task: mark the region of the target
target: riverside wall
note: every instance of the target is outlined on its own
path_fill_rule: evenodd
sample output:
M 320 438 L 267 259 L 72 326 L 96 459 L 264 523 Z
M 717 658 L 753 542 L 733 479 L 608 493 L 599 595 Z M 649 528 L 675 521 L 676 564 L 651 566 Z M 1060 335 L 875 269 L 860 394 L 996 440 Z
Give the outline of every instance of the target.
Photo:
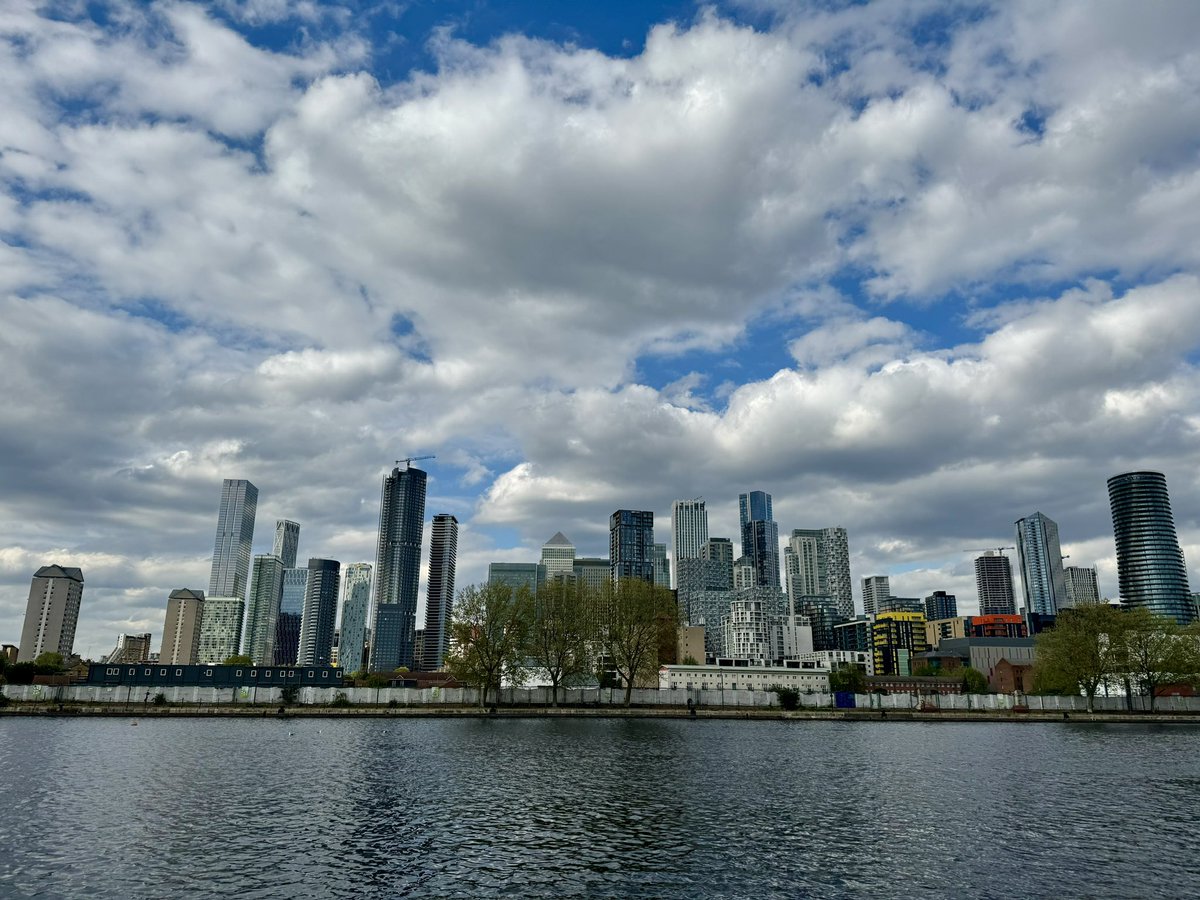
M 0 685 L 0 693 L 15 703 L 52 704 L 82 704 L 133 709 L 145 707 L 160 692 L 168 705 L 198 707 L 277 707 L 285 704 L 280 687 L 221 688 L 173 686 L 159 687 L 76 685 Z M 976 713 L 1033 712 L 1037 713 L 1086 712 L 1086 699 L 1079 697 L 987 694 L 956 695 L 856 694 L 853 709 L 860 711 L 890 711 Z M 478 707 L 478 691 L 470 688 L 428 688 L 300 687 L 295 702 L 303 707 L 338 706 L 428 708 Z M 640 708 L 695 708 L 733 711 L 780 710 L 779 698 L 774 692 L 741 690 L 634 689 L 631 704 Z M 559 691 L 560 707 L 600 708 L 625 706 L 624 689 L 593 689 Z M 510 708 L 551 706 L 549 688 L 507 688 L 501 691 L 498 706 Z M 1149 710 L 1148 697 L 1096 697 L 1093 709 L 1103 713 L 1144 712 Z M 1200 697 L 1163 697 L 1155 700 L 1155 714 L 1200 714 Z M 836 699 L 827 692 L 799 694 L 800 709 L 832 709 Z

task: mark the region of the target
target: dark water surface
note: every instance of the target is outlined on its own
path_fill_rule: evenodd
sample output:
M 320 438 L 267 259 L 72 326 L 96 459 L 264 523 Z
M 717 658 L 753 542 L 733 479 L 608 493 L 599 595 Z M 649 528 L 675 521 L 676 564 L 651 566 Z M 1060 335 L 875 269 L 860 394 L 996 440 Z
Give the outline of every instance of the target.
M 1200 728 L 1182 726 L 1013 724 L 807 723 L 664 720 L 162 720 L 0 719 L 0 897 L 713 897 L 1200 897 Z

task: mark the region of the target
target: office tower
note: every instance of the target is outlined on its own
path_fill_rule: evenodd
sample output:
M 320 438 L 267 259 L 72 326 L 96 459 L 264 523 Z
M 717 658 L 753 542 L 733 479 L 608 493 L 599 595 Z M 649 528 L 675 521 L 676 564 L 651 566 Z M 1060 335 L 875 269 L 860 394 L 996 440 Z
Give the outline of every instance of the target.
M 141 634 L 124 634 L 120 635 L 115 649 L 102 660 L 106 664 L 115 665 L 141 663 L 150 659 L 151 634 L 146 632 Z
M 295 568 L 298 545 L 298 539 L 300 527 L 298 523 L 288 520 L 277 520 L 272 554 L 280 559 L 284 569 Z
M 545 568 L 545 577 L 549 579 L 563 575 L 571 576 L 573 572 L 576 548 L 560 530 L 543 545 L 541 553 L 541 563 Z
M 491 562 L 488 568 L 488 584 L 506 584 L 515 590 L 520 587 L 527 587 L 531 593 L 536 596 L 547 580 L 547 574 L 545 565 L 538 563 L 500 562 Z M 606 578 L 608 573 L 607 561 L 605 561 L 605 572 Z
M 458 527 L 457 519 L 451 514 L 439 514 L 434 516 L 432 524 L 425 625 L 423 639 L 423 656 L 420 668 L 424 671 L 436 671 L 440 669 L 447 649 L 448 629 L 454 600 Z M 566 574 L 572 573 L 568 567 Z
M 779 544 L 778 527 L 772 517 L 772 496 L 762 491 L 753 491 L 739 496 L 739 508 L 741 528 L 742 556 L 751 560 L 755 570 L 756 585 L 778 589 L 780 585 Z
M 621 509 L 614 512 L 610 517 L 610 554 L 611 576 L 614 582 L 622 578 L 637 578 L 654 583 L 653 548 L 653 512 Z
M 308 576 L 296 664 L 303 666 L 330 665 L 334 629 L 338 606 L 340 574 L 340 563 L 334 559 L 312 558 L 308 561 Z
M 733 590 L 733 565 L 735 559 L 732 542 L 729 538 L 715 537 L 702 544 L 700 556 L 703 559 L 718 562 L 724 575 L 723 590 Z
M 864 612 L 868 615 L 876 615 L 880 610 L 882 602 L 891 594 L 890 587 L 890 580 L 888 576 L 869 576 L 862 579 L 862 588 Z
M 245 610 L 245 600 L 240 597 L 209 597 L 204 599 L 199 638 L 197 664 L 221 664 L 229 657 L 239 655 Z
M 355 673 L 363 670 L 367 623 L 370 605 L 372 565 L 368 563 L 352 563 L 345 567 L 342 594 L 343 598 L 339 640 L 338 665 L 348 673 Z
M 227 479 L 223 482 L 209 586 L 208 596 L 235 597 L 246 599 L 258 492 L 252 483 L 243 479 Z
M 1161 473 L 1144 471 L 1119 474 L 1107 480 L 1114 529 L 1121 603 L 1130 606 L 1144 606 L 1156 615 L 1172 618 L 1181 625 L 1191 622 L 1194 616 L 1185 561 L 1176 534 L 1165 476 Z
M 159 656 L 160 663 L 164 665 L 190 665 L 198 663 L 200 632 L 205 596 L 204 592 L 188 589 L 177 589 L 170 593 L 167 606 L 162 643 Z
M 1083 567 L 1071 566 L 1064 568 L 1064 579 L 1066 590 L 1066 607 L 1072 607 L 1089 603 L 1098 603 L 1100 599 L 1096 569 L 1092 567 Z
M 669 589 L 671 588 L 671 572 L 666 543 L 653 543 L 652 550 L 654 573 L 654 584 Z
M 693 500 L 677 500 L 672 503 L 672 518 L 671 527 L 672 555 L 676 576 L 673 583 L 678 584 L 679 560 L 700 558 L 703 547 L 708 540 L 708 531 L 707 514 L 704 500 L 698 498 Z
M 794 529 L 789 539 L 786 557 L 788 565 L 787 586 L 789 597 L 820 595 L 833 597 L 840 617 L 846 620 L 853 618 L 854 609 L 849 561 L 848 534 L 844 527 L 835 526 L 819 529 Z
M 53 564 L 40 567 L 32 578 L 21 636 L 18 658 L 20 662 L 32 661 L 45 652 L 59 653 L 65 661 L 71 656 L 81 602 L 84 579 L 80 568 Z
M 924 597 L 924 613 L 927 621 L 957 618 L 957 605 L 956 596 L 942 591 L 934 591 L 931 595 Z
M 276 635 L 283 590 L 283 579 L 285 568 L 280 558 L 275 555 L 255 555 L 254 560 L 250 594 L 247 604 L 247 616 L 242 654 L 250 657 L 253 663 L 260 666 L 273 664 Z
M 1066 590 L 1058 528 L 1055 522 L 1038 511 L 1015 522 L 1017 562 L 1021 577 L 1026 613 L 1054 615 L 1060 606 L 1066 604 Z
M 391 672 L 402 666 L 411 670 L 417 662 L 414 658 L 415 624 L 419 585 L 422 535 L 425 507 L 427 474 L 423 470 L 409 466 L 403 469 L 397 467 L 383 479 L 375 576 L 375 619 L 370 665 L 372 672 Z
M 974 561 L 980 615 L 1015 614 L 1016 610 L 1013 589 L 1011 566 L 1009 559 L 999 551 L 988 551 Z
M 605 558 L 577 557 L 574 562 L 573 573 L 577 582 L 590 589 L 597 590 L 603 587 L 603 585 L 611 581 L 611 561 Z
M 274 654 L 274 665 L 293 666 L 297 663 L 300 633 L 307 591 L 308 575 L 308 568 L 292 568 L 284 570 L 282 594 L 279 614 L 277 621 Z

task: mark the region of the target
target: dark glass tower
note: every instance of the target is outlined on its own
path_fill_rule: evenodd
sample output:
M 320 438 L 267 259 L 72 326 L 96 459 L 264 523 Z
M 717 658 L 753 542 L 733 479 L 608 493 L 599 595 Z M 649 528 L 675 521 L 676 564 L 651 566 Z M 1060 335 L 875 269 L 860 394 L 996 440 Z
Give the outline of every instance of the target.
M 614 582 L 624 578 L 637 578 L 654 583 L 653 543 L 653 512 L 621 509 L 614 512 L 610 518 L 610 549 L 611 575 Z
M 375 619 L 369 668 L 374 672 L 390 672 L 401 666 L 413 670 L 419 661 L 414 659 L 416 610 L 418 598 L 422 534 L 425 507 L 427 472 L 410 466 L 402 469 L 397 466 L 383 481 L 375 574 Z
M 1154 614 L 1172 618 L 1180 624 L 1187 624 L 1194 618 L 1184 557 L 1175 530 L 1165 476 L 1161 473 L 1144 471 L 1115 475 L 1107 481 L 1114 529 L 1121 600 L 1124 605 L 1147 607 Z
M 320 558 L 313 558 L 308 561 L 308 577 L 300 632 L 297 663 L 303 666 L 330 665 L 334 632 L 338 603 L 340 575 L 340 561 Z
M 761 490 L 739 495 L 739 506 L 741 530 L 742 554 L 753 562 L 757 586 L 778 589 L 780 585 L 778 524 L 773 520 L 771 495 Z
M 308 581 L 308 569 L 288 568 L 283 571 L 283 584 L 279 614 L 277 618 L 273 658 L 274 665 L 291 666 L 296 664 L 300 637 L 300 633 Z
M 434 516 L 432 523 L 425 626 L 423 640 L 421 669 L 425 671 L 435 671 L 441 668 L 447 645 L 447 629 L 454 597 L 458 525 L 456 517 L 449 514 L 439 514 Z

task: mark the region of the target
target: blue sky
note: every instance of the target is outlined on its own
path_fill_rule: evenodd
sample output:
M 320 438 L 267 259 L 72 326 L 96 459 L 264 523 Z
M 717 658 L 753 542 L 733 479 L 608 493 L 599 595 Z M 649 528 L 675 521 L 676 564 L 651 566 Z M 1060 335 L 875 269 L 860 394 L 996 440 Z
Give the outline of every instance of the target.
M 8 107 L 0 125 L 0 387 L 0 640 L 17 640 L 31 573 L 47 561 L 82 566 L 88 579 L 78 647 L 100 654 L 124 631 L 160 631 L 167 592 L 205 584 L 221 478 L 248 477 L 261 489 L 255 552 L 267 551 L 275 518 L 301 521 L 301 555 L 372 559 L 380 479 L 395 458 L 432 452 L 429 510 L 460 517 L 460 582 L 480 581 L 490 559 L 530 559 L 560 529 L 587 555 L 605 553 L 607 515 L 617 507 L 654 509 L 667 543 L 672 499 L 705 496 L 713 534 L 735 537 L 737 493 L 769 490 L 781 529 L 842 525 L 849 528 L 854 578 L 891 573 L 898 594 L 952 590 L 968 612 L 975 602 L 968 547 L 1009 544 L 1013 520 L 1039 509 L 1058 521 L 1071 562 L 1096 564 L 1105 594 L 1117 593 L 1105 478 L 1121 470 L 1152 467 L 1166 472 L 1188 560 L 1200 560 L 1200 482 L 1196 473 L 1200 194 L 1200 12 L 1185 4 L 987 3 L 472 3 L 316 4 L 299 0 L 60 4 L 18 0 L 0 13 L 0 73 Z

